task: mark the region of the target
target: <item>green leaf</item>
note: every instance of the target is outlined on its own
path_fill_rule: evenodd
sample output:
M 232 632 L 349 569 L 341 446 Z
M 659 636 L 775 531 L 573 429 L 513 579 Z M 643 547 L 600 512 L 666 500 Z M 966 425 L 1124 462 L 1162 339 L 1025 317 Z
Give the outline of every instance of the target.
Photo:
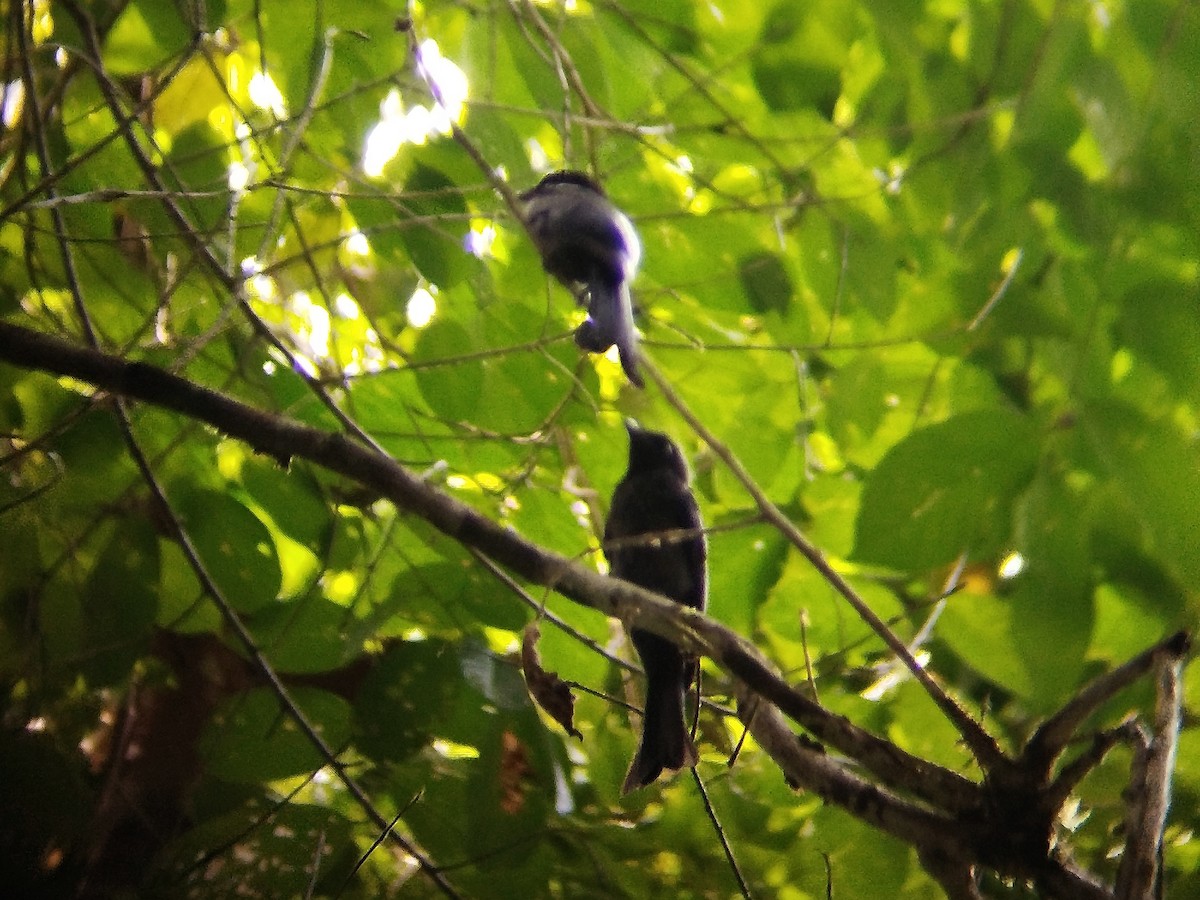
M 1093 403 L 1087 408 L 1082 424 L 1083 431 L 1106 476 L 1114 480 L 1127 499 L 1130 508 L 1138 518 L 1155 552 L 1182 583 L 1194 590 L 1200 586 L 1200 546 L 1195 539 L 1200 530 L 1200 452 L 1193 441 L 1185 440 L 1178 430 L 1166 423 L 1150 420 L 1129 407 L 1110 403 Z
M 356 741 L 366 754 L 381 760 L 401 760 L 425 747 L 455 703 L 462 686 L 458 652 L 453 646 L 439 640 L 403 642 L 392 647 L 375 664 L 361 687 L 354 706 Z
M 446 730 L 457 744 L 475 749 L 479 756 L 465 761 L 460 775 L 452 776 L 441 766 L 419 780 L 424 793 L 405 818 L 421 843 L 440 858 L 473 857 L 478 863 L 456 880 L 471 895 L 484 896 L 499 883 L 522 894 L 537 894 L 539 878 L 546 872 L 548 845 L 534 837 L 542 832 L 564 788 L 558 787 L 565 774 L 563 753 L 552 751 L 546 730 L 528 700 L 523 709 L 503 712 L 479 708 L 483 698 L 471 691 L 454 709 L 446 711 Z M 470 816 L 446 816 L 446 809 L 470 809 Z
M 181 17 L 180 8 L 170 4 L 159 3 L 154 0 L 141 0 L 126 5 L 104 37 L 104 61 L 116 74 L 134 74 L 154 69 L 168 56 L 186 45 L 191 33 L 187 24 Z
M 774 311 L 786 318 L 790 311 L 794 288 L 789 272 L 777 254 L 761 252 L 740 260 L 739 273 L 743 290 L 747 296 L 751 306 L 756 312 L 763 313 Z
M 494 578 L 488 575 L 477 566 L 455 560 L 410 568 L 399 575 L 387 600 L 388 609 L 409 621 L 426 627 L 451 628 L 456 631 L 471 630 L 481 624 L 516 632 L 523 627 L 529 616 L 526 607 Z
M 1127 293 L 1119 304 L 1120 316 L 1116 326 L 1119 334 L 1138 357 L 1171 379 L 1177 391 L 1182 394 L 1200 383 L 1200 355 L 1195 351 L 1200 345 L 1200 305 L 1193 289 L 1180 283 L 1163 279 L 1142 285 Z
M 707 524 L 717 528 L 709 538 L 710 576 L 708 612 L 740 633 L 750 633 L 759 610 L 780 577 L 788 554 L 788 544 L 775 530 L 764 526 L 743 527 L 727 531 L 719 529 L 725 518 L 734 522 L 746 519 L 745 511 L 740 511 Z
M 96 502 L 110 502 L 127 487 L 133 477 L 129 461 L 124 454 L 123 441 L 118 424 L 113 416 L 106 411 L 91 409 L 73 421 L 72 426 L 59 435 L 54 444 L 65 473 L 62 503 L 86 509 Z M 44 404 L 49 400 L 67 398 L 56 397 L 57 391 L 42 391 L 39 403 Z M 44 408 L 35 410 L 23 402 L 26 415 L 36 416 L 49 410 Z
M 269 688 L 258 688 L 232 698 L 212 716 L 198 744 L 207 769 L 212 776 L 235 782 L 261 782 L 309 772 L 324 765 L 324 760 L 293 719 L 284 713 L 277 698 Z M 349 737 L 350 707 L 341 697 L 313 688 L 296 687 L 290 691 L 291 696 L 328 747 L 336 751 Z
M 224 193 L 228 187 L 228 138 L 205 121 L 189 127 L 175 137 L 165 164 L 166 172 L 164 180 L 168 188 L 190 194 L 186 208 L 188 220 L 194 229 L 202 231 L 213 231 L 224 221 L 229 201 Z M 165 216 L 149 221 L 169 225 L 172 229 L 176 229 L 175 223 Z
M 848 896 L 866 897 L 877 891 L 883 896 L 896 896 L 909 878 L 915 863 L 915 852 L 895 838 L 885 837 L 866 829 L 865 825 L 836 806 L 827 805 L 813 816 L 814 838 L 822 853 L 828 854 L 831 879 L 835 893 L 844 891 Z M 928 896 L 936 893 L 927 886 Z M 812 881 L 820 883 L 820 875 Z
M 1025 647 L 1017 642 L 1019 629 L 1014 627 L 1015 610 L 1005 599 L 988 594 L 981 595 L 963 592 L 950 597 L 938 625 L 938 635 L 969 667 L 992 683 L 1018 696 L 1031 698 L 1038 689 L 1032 679 L 1033 674 L 1025 664 Z
M 763 26 L 760 51 L 754 55 L 754 71 L 755 83 L 767 104 L 776 111 L 804 109 L 814 105 L 830 119 L 839 90 L 838 68 L 831 63 L 837 54 L 837 40 L 826 26 L 831 21 L 815 10 L 784 2 L 775 5 Z M 826 3 L 824 12 L 831 10 Z
M 241 482 L 250 496 L 270 517 L 275 526 L 286 535 L 314 552 L 321 551 L 327 543 L 330 526 L 329 506 L 316 481 L 307 470 L 295 467 L 286 472 L 273 463 L 260 458 L 251 458 L 243 461 L 240 471 Z
M 466 220 L 467 209 L 455 184 L 440 172 L 418 162 L 405 182 L 404 191 L 400 198 L 399 222 L 400 234 L 414 265 L 426 279 L 442 289 L 450 289 L 476 271 L 477 265 L 465 248 Z
M 779 578 L 771 588 L 769 597 L 758 612 L 757 624 L 781 665 L 798 673 L 811 661 L 821 662 L 826 656 L 836 661 L 838 671 L 867 660 L 878 642 L 869 626 L 855 615 L 845 599 L 799 554 L 793 553 L 788 556 Z M 875 613 L 886 621 L 903 612 L 895 597 L 883 587 L 867 582 L 856 586 L 859 594 Z
M 1025 419 L 1001 409 L 964 414 L 912 433 L 885 456 L 867 479 L 857 524 L 854 559 L 905 571 L 920 572 L 949 563 L 964 552 L 981 559 L 1002 550 L 1011 538 L 1010 514 L 1019 489 L 1030 477 L 1038 452 L 1035 432 Z
M 1021 659 L 1033 690 L 1030 696 L 1045 711 L 1052 709 L 1065 687 L 1079 682 L 1095 619 L 1089 564 L 1090 555 L 1085 520 L 1078 514 L 1081 498 L 1051 476 L 1040 474 L 1016 508 L 1017 549 L 1026 563 L 1008 597 L 1013 612 L 1009 625 L 1014 646 L 1021 648 Z
M 887 370 L 876 358 L 861 357 L 838 369 L 829 381 L 828 394 L 826 398 L 829 419 L 839 442 L 854 449 L 867 441 L 881 425 L 887 410 Z
M 146 520 L 122 520 L 99 557 L 85 586 L 82 601 L 84 670 L 93 684 L 107 684 L 119 681 L 126 676 L 133 662 L 148 650 L 157 606 L 156 588 L 159 568 L 157 537 Z
M 472 353 L 474 345 L 465 327 L 450 319 L 438 318 L 420 333 L 415 353 L 415 362 L 424 364 L 417 372 L 417 381 L 425 401 L 434 412 L 449 424 L 470 420 L 478 407 L 484 379 L 483 363 L 477 359 L 454 357 L 467 357 Z
M 305 596 L 286 604 L 274 604 L 258 612 L 251 623 L 256 642 L 276 671 L 288 673 L 320 672 L 342 666 L 361 651 L 363 639 L 355 634 L 351 612 L 344 607 L 319 597 Z
M 548 486 L 543 486 L 538 490 L 524 493 L 510 519 L 514 527 L 526 536 L 539 535 L 547 547 L 568 555 L 575 555 L 585 550 L 590 540 L 594 540 L 576 518 L 572 505 L 575 501 L 569 494 L 553 490 Z
M 279 593 L 282 575 L 274 543 L 265 524 L 247 508 L 228 494 L 202 489 L 184 489 L 172 494 L 177 497 L 177 512 L 206 569 L 228 602 L 239 611 L 250 612 L 272 602 Z
M 163 890 L 226 896 L 245 893 L 261 896 L 303 896 L 315 887 L 320 893 L 339 891 L 353 870 L 358 854 L 352 839 L 352 821 L 326 804 L 292 802 L 267 810 L 252 804 L 203 821 L 171 843 L 164 852 L 160 877 Z M 209 867 L 197 867 L 194 861 L 216 855 L 222 864 Z M 239 853 L 223 852 L 230 846 L 237 846 Z M 270 827 L 262 827 L 265 816 L 270 815 Z

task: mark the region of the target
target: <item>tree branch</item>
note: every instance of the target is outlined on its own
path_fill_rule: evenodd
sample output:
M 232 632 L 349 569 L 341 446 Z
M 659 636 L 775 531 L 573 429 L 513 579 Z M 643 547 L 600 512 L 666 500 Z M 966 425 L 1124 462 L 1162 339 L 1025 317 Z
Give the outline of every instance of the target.
M 302 458 L 372 488 L 458 542 L 481 553 L 525 579 L 558 592 L 579 603 L 661 635 L 688 649 L 705 655 L 780 706 L 820 740 L 857 759 L 880 778 L 931 803 L 952 810 L 968 808 L 976 801 L 970 780 L 910 754 L 824 709 L 787 685 L 756 647 L 718 622 L 632 584 L 600 574 L 530 542 L 463 503 L 426 483 L 390 458 L 343 435 L 326 432 L 252 408 L 181 377 L 140 362 L 128 362 L 42 333 L 0 322 L 0 358 L 25 367 L 82 380 L 110 392 L 167 408 L 208 424 L 288 467 L 293 458 Z
M 818 747 L 796 735 L 787 724 L 779 710 L 769 703 L 763 703 L 753 688 L 743 683 L 737 692 L 739 715 L 759 744 L 780 767 L 792 787 L 809 790 L 826 800 L 847 809 L 858 818 L 921 849 L 937 848 L 956 859 L 970 859 L 972 855 L 964 833 L 953 820 L 906 801 L 853 773 Z
M 1130 801 L 1126 818 L 1127 838 L 1117 878 L 1117 897 L 1121 900 L 1151 900 L 1162 895 L 1160 882 L 1162 874 L 1159 862 L 1170 797 L 1171 777 L 1181 724 L 1181 689 L 1182 653 L 1174 653 L 1170 647 L 1160 649 L 1155 655 L 1157 685 L 1153 732 L 1150 741 L 1135 749 L 1133 773 L 1129 790 Z
M 983 863 L 1007 875 L 1033 879 L 1048 896 L 1094 900 L 1113 897 L 1108 888 L 1048 848 L 1054 810 L 1044 808 L 1056 794 L 1038 765 L 1097 704 L 1155 664 L 1161 674 L 1154 743 L 1148 745 L 1139 765 L 1147 795 L 1128 820 L 1139 829 L 1139 843 L 1129 848 L 1141 882 L 1159 871 L 1153 855 L 1161 839 L 1179 720 L 1179 672 L 1189 639 L 1177 634 L 1090 685 L 1040 730 L 1043 750 L 1027 750 L 1010 765 L 1014 778 L 987 779 L 982 785 L 909 753 L 819 706 L 786 682 L 753 644 L 707 616 L 621 580 L 598 573 L 531 542 L 415 476 L 392 459 L 345 435 L 330 433 L 254 409 L 190 381 L 141 362 L 131 362 L 11 323 L 0 322 L 0 360 L 33 370 L 74 378 L 115 394 L 161 406 L 207 424 L 288 466 L 294 458 L 302 458 L 372 489 L 476 553 L 482 554 L 516 575 L 591 608 L 667 638 L 687 650 L 706 655 L 738 681 L 739 705 L 752 733 L 792 781 L 847 809 L 851 814 L 917 847 L 923 858 L 941 861 L 936 874 L 960 896 L 971 897 L 969 869 Z M 826 753 L 823 747 L 797 737 L 783 719 L 785 713 L 821 741 L 859 762 L 886 787 L 869 782 Z M 1090 767 L 1104 745 L 1066 771 L 1068 782 Z M 1044 821 L 1024 808 L 1026 799 L 1051 818 Z
M 1164 655 L 1180 659 L 1190 647 L 1190 639 L 1186 632 L 1180 631 L 1144 651 L 1118 667 L 1097 677 L 1071 698 L 1062 708 L 1040 725 L 1027 743 L 1022 755 L 1024 761 L 1048 773 L 1084 720 L 1118 692 L 1129 686 L 1152 669 L 1160 656 Z
M 985 772 L 1008 771 L 1012 762 L 1005 757 L 994 738 L 942 689 L 902 642 L 849 583 L 830 565 L 820 550 L 807 539 L 790 519 L 766 495 L 730 449 L 718 440 L 695 415 L 652 362 L 646 358 L 644 366 L 666 399 L 723 462 L 752 497 L 766 521 L 772 525 L 800 552 L 819 573 L 851 606 L 857 614 L 904 664 L 957 730 Z

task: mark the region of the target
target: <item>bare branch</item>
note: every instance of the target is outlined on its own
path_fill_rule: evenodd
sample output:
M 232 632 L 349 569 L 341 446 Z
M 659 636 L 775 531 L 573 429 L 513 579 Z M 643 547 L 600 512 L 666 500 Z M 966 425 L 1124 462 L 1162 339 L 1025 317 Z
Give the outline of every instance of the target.
M 993 737 L 944 692 L 932 677 L 916 660 L 907 647 L 844 578 L 827 561 L 821 551 L 806 538 L 789 518 L 770 500 L 730 449 L 718 440 L 708 428 L 704 426 L 651 361 L 647 358 L 645 367 L 666 399 L 732 472 L 751 496 L 766 520 L 780 532 L 842 597 L 905 665 L 959 732 L 984 771 L 1005 769 L 1010 764 Z
M 1181 722 L 1181 692 L 1182 652 L 1172 652 L 1179 647 L 1163 647 L 1155 655 L 1157 686 L 1153 733 L 1150 741 L 1135 751 L 1133 774 L 1128 793 L 1129 806 L 1126 818 L 1127 839 L 1118 873 L 1116 894 L 1119 900 L 1154 900 L 1161 895 L 1161 847 L 1170 798 L 1171 778 Z
M 951 818 L 939 815 L 896 796 L 853 773 L 819 747 L 795 734 L 774 706 L 762 702 L 748 685 L 742 685 L 737 693 L 739 715 L 759 744 L 780 767 L 792 787 L 809 790 L 826 800 L 848 809 L 857 817 L 892 835 L 918 847 L 940 850 L 945 856 L 958 859 L 971 859 L 972 853 L 964 833 Z
M 1025 763 L 1041 768 L 1043 772 L 1048 773 L 1084 720 L 1109 699 L 1151 670 L 1160 653 L 1179 658 L 1188 650 L 1189 638 L 1185 632 L 1177 632 L 1125 663 L 1093 680 L 1068 701 L 1061 709 L 1042 724 L 1027 743 L 1022 755 Z
M 1046 896 L 1075 900 L 1111 900 L 1111 891 L 1049 847 L 1052 822 L 1064 794 L 1125 731 L 1105 733 L 1051 785 L 1041 767 L 1049 748 L 1065 745 L 1071 730 L 1101 702 L 1156 664 L 1161 683 L 1154 740 L 1138 758 L 1145 796 L 1128 819 L 1139 836 L 1129 849 L 1132 884 L 1154 883 L 1179 722 L 1179 673 L 1189 640 L 1181 632 L 1086 687 L 1034 736 L 1042 742 L 981 784 L 908 753 L 825 709 L 786 682 L 753 644 L 707 616 L 615 578 L 603 576 L 566 557 L 540 547 L 423 481 L 398 463 L 345 435 L 325 432 L 243 405 L 221 394 L 144 363 L 130 362 L 38 332 L 0 321 L 0 359 L 19 366 L 74 378 L 115 394 L 172 409 L 241 440 L 285 466 L 299 457 L 367 486 L 468 548 L 524 579 L 707 656 L 738 680 L 739 707 L 754 736 L 795 784 L 815 792 L 867 822 L 916 846 L 952 897 L 971 898 L 971 867 L 984 864 L 1006 875 L 1033 880 Z M 786 713 L 821 742 L 858 761 L 885 786 L 872 783 L 826 753 L 823 745 L 796 736 L 783 718 Z
M 1120 742 L 1136 743 L 1140 728 L 1131 718 L 1115 728 L 1104 731 L 1094 735 L 1091 745 L 1068 765 L 1062 771 L 1049 787 L 1050 805 L 1061 806 L 1082 779 L 1097 766 L 1101 763 L 1111 748 Z
M 888 782 L 948 809 L 968 808 L 975 801 L 970 780 L 910 754 L 827 711 L 784 682 L 754 646 L 714 620 L 635 586 L 600 574 L 530 542 L 428 484 L 391 459 L 343 435 L 325 432 L 254 409 L 180 377 L 140 362 L 129 362 L 18 326 L 0 322 L 0 357 L 14 364 L 79 379 L 111 392 L 163 406 L 204 422 L 246 443 L 285 466 L 294 458 L 306 459 L 372 488 L 402 508 L 421 517 L 453 539 L 485 555 L 529 581 L 551 588 L 575 601 L 667 637 L 689 650 L 703 653 L 776 703 L 820 740 L 855 758 Z

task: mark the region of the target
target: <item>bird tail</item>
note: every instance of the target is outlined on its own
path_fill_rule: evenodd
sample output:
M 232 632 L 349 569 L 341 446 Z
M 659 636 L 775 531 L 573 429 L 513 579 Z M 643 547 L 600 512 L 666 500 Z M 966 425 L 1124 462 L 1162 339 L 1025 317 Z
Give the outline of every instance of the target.
M 623 280 L 615 285 L 595 282 L 589 285 L 589 298 L 588 317 L 576 330 L 575 341 L 580 348 L 590 352 L 603 352 L 613 345 L 617 346 L 622 367 L 631 383 L 640 388 L 644 387 L 644 383 L 637 369 L 637 341 L 632 309 L 632 302 L 628 286 Z
M 680 683 L 658 684 L 651 682 L 647 687 L 642 735 L 640 743 L 622 786 L 623 795 L 654 782 L 664 769 L 675 771 L 696 766 L 698 760 L 698 752 L 686 729 L 683 709 L 684 691 Z

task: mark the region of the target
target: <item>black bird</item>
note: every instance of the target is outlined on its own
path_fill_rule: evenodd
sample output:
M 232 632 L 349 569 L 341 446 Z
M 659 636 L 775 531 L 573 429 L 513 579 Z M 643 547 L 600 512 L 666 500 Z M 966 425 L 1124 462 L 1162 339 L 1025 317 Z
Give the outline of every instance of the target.
M 604 352 L 615 343 L 627 378 L 639 388 L 644 385 L 637 369 L 636 337 L 629 287 L 641 257 L 641 244 L 630 219 L 610 202 L 599 184 L 588 176 L 578 171 L 561 171 L 548 174 L 533 188 L 521 194 L 530 234 L 541 256 L 545 269 L 582 299 L 581 285 L 587 292 L 588 317 L 575 332 L 576 345 L 589 352 Z
M 635 421 L 626 420 L 630 443 L 628 470 L 614 491 L 604 535 L 604 546 L 612 574 L 692 608 L 704 610 L 707 591 L 707 549 L 698 507 L 688 485 L 688 469 L 679 449 L 666 435 L 640 428 Z M 664 769 L 677 770 L 695 765 L 699 757 L 685 725 L 684 697 L 692 681 L 694 666 L 677 646 L 660 636 L 634 628 L 630 635 L 642 662 L 647 681 L 641 742 L 622 786 L 623 794 L 653 783 Z

